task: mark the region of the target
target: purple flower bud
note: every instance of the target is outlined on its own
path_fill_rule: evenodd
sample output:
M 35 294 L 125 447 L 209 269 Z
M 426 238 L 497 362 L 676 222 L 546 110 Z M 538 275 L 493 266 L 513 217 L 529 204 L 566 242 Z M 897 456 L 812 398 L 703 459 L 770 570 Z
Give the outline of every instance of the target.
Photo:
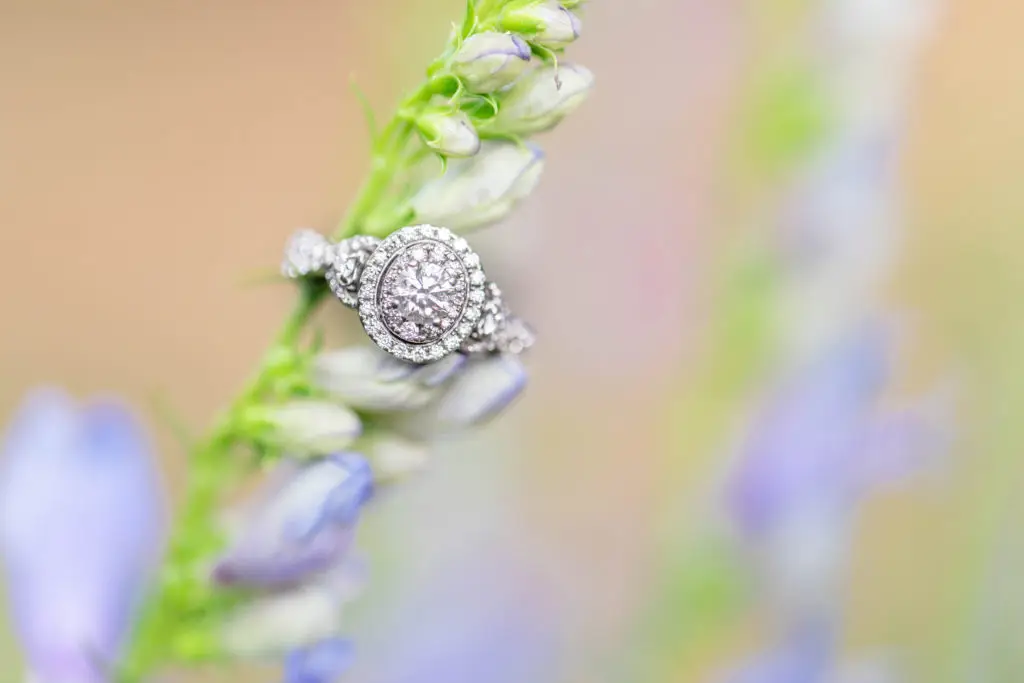
M 290 463 L 281 465 L 274 482 L 240 513 L 244 517 L 239 524 L 231 546 L 215 567 L 213 579 L 223 584 L 269 587 L 298 583 L 316 573 L 329 569 L 345 559 L 353 541 L 360 510 L 373 494 L 373 476 L 365 459 L 356 454 L 342 454 L 301 466 Z
M 446 226 L 454 230 L 465 231 L 499 221 L 507 215 L 517 203 L 531 193 L 539 181 L 543 168 L 544 154 L 536 146 L 492 141 L 483 144 L 479 153 L 471 158 L 450 163 L 444 175 L 426 184 L 410 201 L 417 221 Z
M 453 157 L 470 157 L 476 154 L 480 148 L 480 139 L 468 116 L 462 112 L 431 111 L 417 117 L 416 124 L 426 145 L 444 156 Z
M 459 48 L 451 59 L 450 68 L 473 92 L 488 93 L 496 91 L 512 83 L 523 73 L 531 58 L 531 51 L 529 45 L 516 35 L 497 32 L 483 32 L 469 37 Z
M 352 664 L 354 657 L 354 650 L 350 641 L 335 638 L 320 642 L 314 645 L 293 651 L 287 658 L 285 668 L 285 683 L 334 683 Z
M 340 451 L 346 448 L 360 435 L 362 428 L 358 416 L 348 408 L 331 402 L 307 399 L 302 399 L 278 405 L 256 406 L 248 410 L 246 417 L 256 423 L 270 426 L 268 438 L 288 454 L 299 456 L 320 456 Z
M 594 85 L 594 75 L 582 65 L 564 64 L 557 66 L 537 66 L 516 82 L 503 97 L 498 115 L 490 125 L 490 130 L 513 135 L 528 135 L 550 129 L 580 106 Z
M 527 373 L 519 358 L 509 355 L 495 355 L 471 360 L 463 371 L 459 373 L 438 402 L 436 416 L 440 424 L 449 428 L 461 428 L 485 422 L 508 406 L 525 388 L 527 381 Z
M 433 364 L 421 366 L 399 360 L 375 347 L 364 345 L 319 354 L 314 363 L 312 376 L 314 384 L 338 400 L 355 408 L 369 411 L 392 412 L 412 410 L 426 405 L 436 394 L 435 386 L 445 379 L 465 361 L 460 354 L 453 354 Z
M 3 447 L 4 460 L 0 486 L 0 550 L 4 558 L 15 627 L 32 674 L 43 682 L 101 683 L 116 663 L 138 602 L 159 556 L 163 519 L 162 500 L 147 438 L 131 413 L 116 402 L 99 401 L 78 409 L 65 394 L 55 391 L 41 391 L 29 397 L 11 423 Z
M 522 35 L 532 42 L 554 49 L 562 48 L 579 38 L 581 25 L 580 20 L 571 12 L 559 3 L 552 0 L 539 0 L 539 1 L 513 7 L 503 13 L 501 21 L 502 28 Z

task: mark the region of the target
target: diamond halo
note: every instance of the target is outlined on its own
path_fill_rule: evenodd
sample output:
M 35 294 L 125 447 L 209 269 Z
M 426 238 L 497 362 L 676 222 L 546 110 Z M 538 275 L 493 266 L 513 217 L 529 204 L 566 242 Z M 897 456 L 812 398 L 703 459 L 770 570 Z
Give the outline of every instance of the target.
M 449 230 L 428 225 L 402 228 L 384 239 L 370 257 L 363 271 L 358 292 L 358 307 L 364 330 L 379 347 L 401 359 L 418 363 L 437 360 L 459 349 L 468 338 L 481 318 L 485 277 L 478 257 L 463 238 L 458 237 Z

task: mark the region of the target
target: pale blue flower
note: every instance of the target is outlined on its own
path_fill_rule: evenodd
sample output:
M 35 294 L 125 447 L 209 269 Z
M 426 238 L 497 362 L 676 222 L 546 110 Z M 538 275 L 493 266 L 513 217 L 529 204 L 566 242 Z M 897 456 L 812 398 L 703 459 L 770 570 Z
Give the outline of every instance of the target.
M 354 659 L 354 649 L 349 641 L 341 639 L 329 639 L 309 647 L 297 649 L 290 654 L 286 661 L 284 683 L 333 683 L 350 667 Z
M 381 683 L 519 683 L 549 680 L 556 664 L 562 633 L 556 599 L 542 597 L 546 590 L 518 568 L 513 557 L 501 557 L 502 551 L 478 547 L 470 556 L 464 555 L 436 580 L 425 585 L 424 590 L 406 604 L 388 633 L 382 657 L 373 659 L 373 681 Z
M 0 484 L 0 548 L 5 564 L 15 630 L 21 642 L 31 674 L 42 683 L 100 683 L 115 666 L 141 596 L 159 557 L 163 520 L 162 498 L 152 459 L 151 446 L 132 413 L 112 400 L 95 401 L 78 408 L 67 395 L 51 389 L 30 395 L 11 422 L 3 447 L 4 462 Z
M 439 398 L 433 415 L 437 421 L 437 427 L 441 429 L 459 429 L 483 423 L 504 410 L 525 388 L 528 378 L 527 371 L 517 356 L 496 354 L 487 357 L 471 359 L 466 365 L 451 381 Z
M 873 327 L 860 333 L 788 377 L 770 399 L 749 428 L 749 437 L 729 481 L 730 507 L 741 527 L 753 535 L 771 529 L 779 520 L 811 510 L 845 515 L 863 495 L 916 470 L 931 459 L 944 443 L 943 429 L 929 421 L 928 410 L 881 411 L 878 404 L 888 373 L 886 336 Z
M 260 429 L 264 438 L 287 454 L 321 456 L 345 450 L 361 434 L 362 426 L 358 416 L 346 407 L 333 402 L 308 399 L 296 399 L 283 404 L 251 406 L 246 412 L 245 417 L 256 429 Z
M 523 35 L 533 42 L 554 49 L 562 48 L 580 37 L 581 21 L 562 4 L 553 0 L 533 0 L 535 1 L 512 6 L 503 13 L 501 23 L 503 28 Z
M 561 64 L 557 66 L 540 65 L 528 72 L 514 84 L 504 96 L 498 114 L 489 126 L 489 130 L 512 135 L 527 135 L 548 130 L 557 124 L 581 105 L 594 85 L 594 77 L 591 71 L 582 66 L 573 64 Z
M 531 49 L 523 39 L 513 34 L 497 32 L 483 32 L 471 36 L 462 43 L 451 59 L 449 68 L 472 92 L 487 93 L 499 90 L 514 82 L 523 72 L 531 60 Z
M 321 354 L 314 362 L 313 381 L 317 387 L 329 393 L 332 398 L 378 418 L 390 416 L 393 425 L 416 425 L 415 433 L 459 430 L 484 422 L 505 408 L 523 391 L 528 379 L 526 369 L 517 356 L 501 354 L 468 357 L 458 352 L 432 364 L 420 365 L 404 362 L 376 348 L 366 345 Z
M 440 154 L 450 157 L 471 157 L 479 151 L 481 144 L 477 133 L 467 114 L 457 111 L 427 111 L 416 118 L 416 125 L 420 132 L 426 145 Z
M 228 549 L 215 565 L 214 578 L 218 583 L 256 587 L 270 587 L 294 584 L 337 565 L 347 557 L 353 541 L 361 508 L 373 495 L 373 476 L 365 459 L 359 455 L 346 453 L 307 463 L 285 462 L 273 473 L 267 486 L 237 513 L 242 519 L 235 521 L 234 537 Z
M 421 408 L 434 399 L 439 392 L 440 385 L 447 381 L 465 362 L 465 357 L 460 354 L 453 354 L 435 363 L 423 366 L 405 362 L 375 347 L 363 345 L 322 353 L 315 359 L 312 370 L 312 382 L 336 400 L 356 409 L 374 412 L 391 412 L 408 411 Z
M 358 595 L 365 578 L 361 563 L 352 557 L 351 551 L 361 510 L 373 493 L 373 478 L 365 458 L 354 454 L 341 454 L 311 463 L 281 465 L 266 489 L 242 509 L 230 547 L 216 564 L 212 576 L 218 584 L 245 587 L 252 592 L 222 621 L 221 637 L 225 650 L 236 657 L 253 658 L 278 657 L 297 649 L 302 650 L 336 638 L 342 629 L 344 606 Z
M 758 570 L 757 577 L 765 589 L 765 597 L 785 620 L 800 620 L 834 611 L 842 598 L 853 521 L 861 499 L 884 486 L 899 482 L 935 461 L 945 444 L 945 432 L 928 409 L 883 412 L 878 404 L 888 374 L 886 337 L 876 329 L 869 329 L 805 366 L 792 371 L 750 426 L 749 436 L 728 482 L 728 507 Z
M 723 683 L 831 683 L 835 680 L 832 674 L 835 664 L 835 647 L 833 630 L 826 624 L 809 623 L 793 629 L 776 648 L 745 663 L 719 679 Z
M 540 148 L 529 144 L 522 145 L 509 142 L 488 141 L 483 143 L 477 156 L 451 162 L 443 175 L 425 184 L 411 200 L 411 208 L 417 221 L 445 226 L 457 231 L 466 231 L 499 221 L 511 212 L 515 205 L 531 193 L 539 181 L 543 168 L 544 156 Z

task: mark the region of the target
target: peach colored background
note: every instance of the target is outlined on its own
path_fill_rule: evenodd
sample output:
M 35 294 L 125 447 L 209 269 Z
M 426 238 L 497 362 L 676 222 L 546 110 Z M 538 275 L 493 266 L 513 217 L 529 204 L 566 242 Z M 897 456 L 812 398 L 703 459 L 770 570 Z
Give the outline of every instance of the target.
M 7 414 L 28 386 L 56 381 L 78 392 L 117 391 L 148 407 L 160 396 L 198 430 L 253 367 L 291 299 L 287 286 L 239 286 L 276 264 L 283 239 L 295 226 L 331 227 L 365 170 L 367 136 L 348 80 L 354 75 L 382 116 L 439 47 L 462 0 L 251 2 L 40 2 L 0 0 L 0 379 L 0 413 Z M 515 219 L 478 237 L 485 257 L 544 333 L 529 397 L 491 437 L 512 462 L 518 522 L 534 528 L 549 586 L 569 595 L 577 651 L 616 647 L 621 622 L 644 588 L 663 462 L 706 455 L 669 452 L 663 410 L 678 383 L 696 371 L 695 343 L 712 306 L 710 266 L 731 232 L 727 169 L 737 133 L 736 105 L 753 65 L 748 12 L 739 1 L 596 0 L 586 14 L 586 37 L 571 54 L 599 74 L 594 99 L 545 141 L 551 162 L 540 190 Z M 952 484 L 876 505 L 868 520 L 853 593 L 854 639 L 858 644 L 904 646 L 925 680 L 940 670 L 983 559 L 977 537 L 1002 489 L 1020 481 L 1021 429 L 1012 430 L 1024 391 L 1024 318 L 1019 305 L 1024 286 L 1024 194 L 1019 187 L 1024 154 L 1024 6 L 1000 0 L 954 1 L 923 69 L 907 155 L 911 233 L 895 297 L 913 313 L 919 350 L 910 376 L 925 375 L 957 358 L 957 370 L 971 379 L 963 457 Z M 183 481 L 182 453 L 153 419 L 172 488 Z M 0 637 L 0 680 L 12 680 L 16 657 L 7 637 Z M 384 528 L 399 529 L 413 507 L 394 510 Z M 573 261 L 571 278 L 555 270 L 564 258 Z M 417 504 L 436 507 L 427 488 Z M 452 541 L 456 526 L 435 533 Z

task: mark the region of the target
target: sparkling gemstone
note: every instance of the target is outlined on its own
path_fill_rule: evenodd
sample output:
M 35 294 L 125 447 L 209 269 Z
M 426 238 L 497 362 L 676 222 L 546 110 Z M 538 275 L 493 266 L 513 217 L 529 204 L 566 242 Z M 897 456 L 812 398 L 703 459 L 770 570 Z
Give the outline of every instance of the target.
M 453 328 L 461 317 L 466 304 L 470 277 L 450 246 L 431 241 L 420 241 L 404 246 L 386 267 L 381 277 L 376 297 L 384 325 L 397 337 L 411 344 L 427 344 L 437 341 Z

